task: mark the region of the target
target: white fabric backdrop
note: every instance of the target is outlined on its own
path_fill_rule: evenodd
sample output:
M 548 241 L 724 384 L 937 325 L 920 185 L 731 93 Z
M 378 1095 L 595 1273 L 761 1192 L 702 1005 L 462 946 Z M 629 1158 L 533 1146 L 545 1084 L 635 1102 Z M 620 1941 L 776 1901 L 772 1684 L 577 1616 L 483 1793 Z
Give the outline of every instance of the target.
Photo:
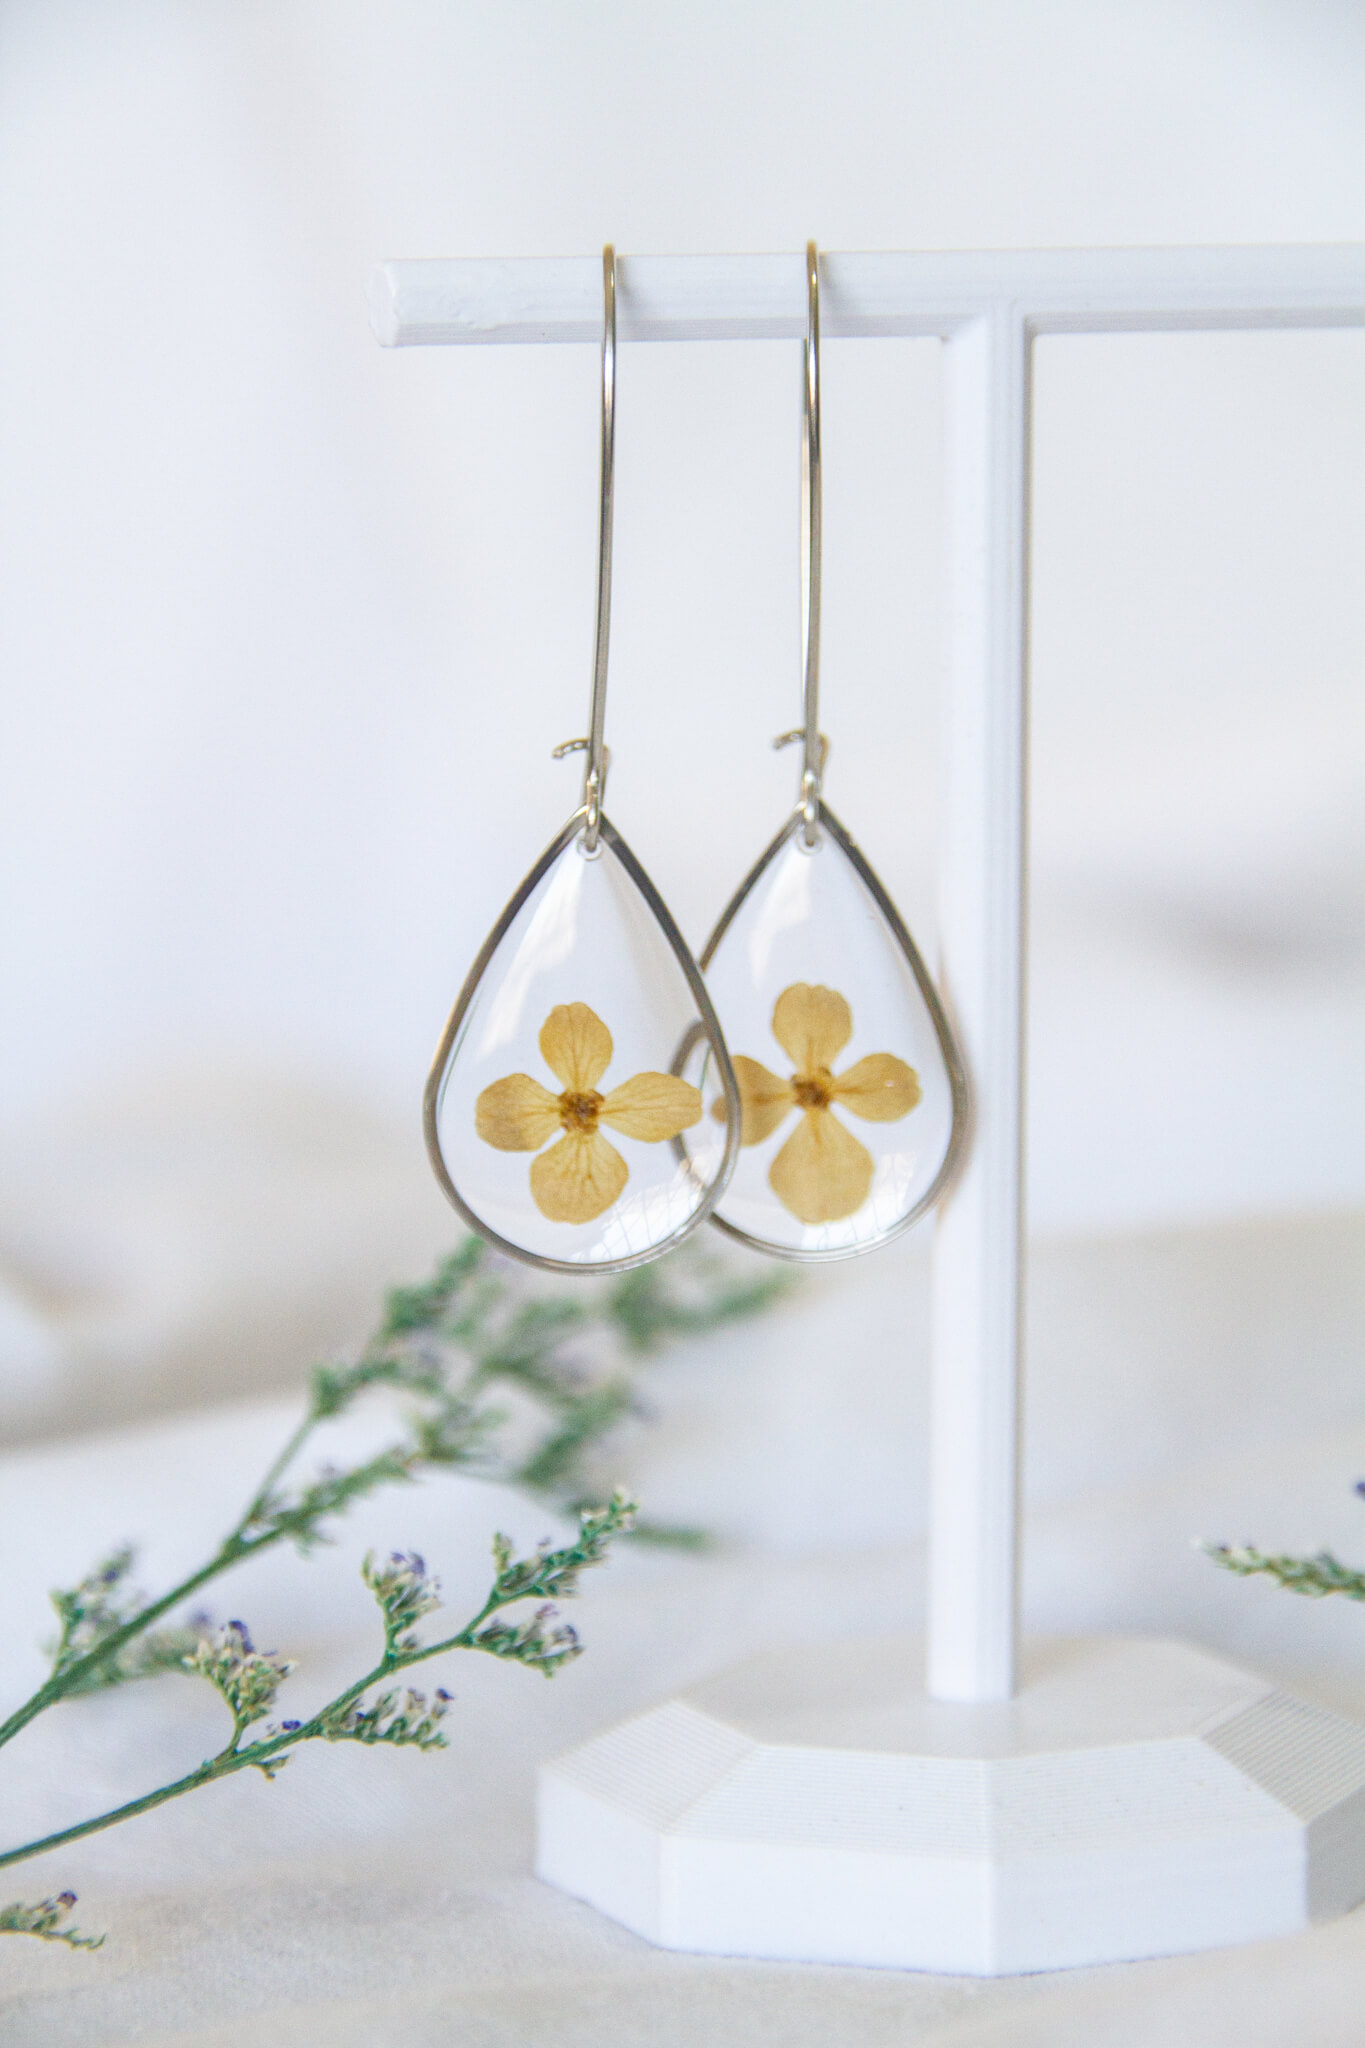
M 250 2035 L 342 2048 L 582 2048 L 606 2037 L 626 2048 L 747 2048 L 750 2042 L 839 2048 L 1358 2048 L 1365 1986 L 1365 1912 L 1298 1939 L 1170 1962 L 985 1984 L 896 1972 L 794 1968 L 662 1954 L 529 1877 L 534 1762 L 678 1686 L 762 1647 L 915 1628 L 922 1614 L 924 1253 L 911 1241 L 854 1275 L 831 1276 L 752 1331 L 678 1353 L 645 1376 L 657 1423 L 618 1444 L 615 1457 L 656 1511 L 706 1520 L 730 1541 L 703 1560 L 627 1551 L 586 1581 L 575 1613 L 588 1654 L 548 1687 L 533 1673 L 458 1658 L 432 1675 L 455 1691 L 448 1754 L 310 1751 L 273 1784 L 238 1779 L 6 1874 L 15 1893 L 78 1890 L 80 1924 L 110 1936 L 94 1958 L 0 1945 L 0 2034 L 9 2048 L 236 2043 Z M 1355 1714 L 1365 1714 L 1360 1609 L 1305 1601 L 1219 1575 L 1190 1545 L 1201 1534 L 1362 1554 L 1365 1511 L 1349 1484 L 1365 1467 L 1358 1356 L 1365 1218 L 1174 1233 L 1050 1250 L 1036 1271 L 1025 1610 L 1031 1630 L 1181 1633 Z M 277 1398 L 0 1459 L 0 1637 L 7 1645 L 6 1693 L 19 1696 L 39 1677 L 46 1585 L 68 1580 L 119 1535 L 141 1539 L 150 1583 L 189 1567 L 230 1521 L 290 1423 L 290 1404 Z M 214 1590 L 215 1611 L 245 1615 L 260 1642 L 301 1659 L 284 1711 L 299 1712 L 349 1681 L 373 1655 L 374 1625 L 357 1569 L 366 1546 L 419 1545 L 441 1575 L 453 1615 L 478 1602 L 493 1526 L 534 1542 L 547 1518 L 526 1500 L 466 1481 L 439 1479 L 368 1502 L 314 1560 L 262 1559 Z M 221 1741 L 221 1712 L 203 1686 L 170 1679 L 57 1710 L 22 1737 L 6 1775 L 6 1837 L 61 1825 L 191 1766 Z M 847 1306 L 861 1293 L 867 1339 L 849 1343 Z
M 363 280 L 380 255 L 654 249 L 946 246 L 1347 239 L 1365 236 L 1365 20 L 1325 1 L 913 5 L 779 6 L 774 0 L 475 4 L 13 0 L 0 21 L 0 255 L 13 309 L 1 335 L 0 572 L 8 710 L 0 837 L 8 873 L 0 1127 L 32 1138 L 141 1082 L 228 1065 L 264 1089 L 311 1079 L 393 1119 L 420 1173 L 411 1104 L 451 993 L 498 906 L 570 806 L 577 782 L 548 749 L 582 725 L 590 652 L 596 420 L 591 349 L 380 352 L 365 326 Z M 1040 350 L 1035 617 L 1035 919 L 1032 1182 L 1035 1221 L 1060 1228 L 1356 1199 L 1365 1194 L 1365 1093 L 1360 1086 L 1365 594 L 1365 335 L 1053 339 Z M 791 798 L 791 764 L 767 745 L 795 716 L 798 647 L 796 345 L 632 349 L 622 367 L 612 807 L 696 942 Z M 938 471 L 935 345 L 850 343 L 828 350 L 826 722 L 835 742 L 830 793 L 932 941 Z

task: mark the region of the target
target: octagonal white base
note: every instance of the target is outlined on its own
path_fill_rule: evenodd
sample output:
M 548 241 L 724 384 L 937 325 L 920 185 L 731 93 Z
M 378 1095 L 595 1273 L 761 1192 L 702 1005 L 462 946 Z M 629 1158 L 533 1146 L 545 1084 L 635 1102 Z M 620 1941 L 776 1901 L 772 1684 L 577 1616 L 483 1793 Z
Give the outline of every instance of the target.
M 1026 1652 L 1021 1693 L 1006 1705 L 949 1705 L 924 1698 L 919 1646 L 896 1639 L 763 1655 L 629 1720 L 541 1769 L 537 1873 L 659 1945 L 681 1950 L 996 1975 L 1176 1953 L 1286 1934 L 1365 1899 L 1365 1728 L 1181 1643 L 1087 1638 L 1037 1642 Z

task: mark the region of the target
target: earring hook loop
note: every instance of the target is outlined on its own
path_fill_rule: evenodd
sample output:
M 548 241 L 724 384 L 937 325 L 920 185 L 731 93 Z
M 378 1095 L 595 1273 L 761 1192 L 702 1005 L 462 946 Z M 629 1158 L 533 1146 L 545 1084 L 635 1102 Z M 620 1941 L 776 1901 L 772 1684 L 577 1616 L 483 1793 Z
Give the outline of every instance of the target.
M 803 726 L 795 732 L 781 736 L 774 744 L 781 747 L 798 738 L 804 743 L 798 804 L 804 844 L 810 849 L 818 843 L 822 779 L 828 743 L 819 730 L 819 673 L 822 579 L 822 468 L 821 451 L 819 254 L 813 240 L 806 247 L 807 327 L 803 360 L 802 457 L 802 610 Z
M 603 328 L 601 352 L 601 422 L 599 484 L 598 560 L 593 677 L 588 737 L 562 743 L 553 750 L 555 760 L 580 751 L 587 753 L 581 803 L 585 816 L 582 850 L 589 855 L 597 853 L 610 751 L 604 739 L 610 629 L 614 492 L 616 320 L 616 263 L 614 246 L 608 242 L 603 249 Z

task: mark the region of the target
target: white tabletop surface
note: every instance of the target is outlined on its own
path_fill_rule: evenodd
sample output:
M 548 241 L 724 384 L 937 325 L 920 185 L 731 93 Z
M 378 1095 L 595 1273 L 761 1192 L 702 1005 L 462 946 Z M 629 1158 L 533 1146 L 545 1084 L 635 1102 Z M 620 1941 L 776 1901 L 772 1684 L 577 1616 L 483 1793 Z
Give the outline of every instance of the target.
M 0 1948 L 0 2036 L 9 2048 L 276 2040 L 338 2048 L 459 2043 L 461 2048 L 722 2048 L 759 2041 L 799 2048 L 1060 2048 L 1358 2048 L 1365 2039 L 1365 1913 L 1286 1941 L 1228 1952 L 1000 1982 L 691 1957 L 657 1951 L 530 1875 L 535 1761 L 761 1646 L 850 1638 L 917 1624 L 922 1563 L 914 1488 L 890 1502 L 875 1448 L 831 1427 L 803 1465 L 794 1443 L 811 1439 L 838 1327 L 840 1290 L 815 1291 L 763 1323 L 654 1371 L 660 1421 L 623 1448 L 632 1476 L 669 1513 L 691 1505 L 731 1540 L 703 1559 L 628 1551 L 586 1582 L 575 1613 L 588 1653 L 556 1680 L 470 1657 L 439 1674 L 457 1695 L 446 1754 L 309 1749 L 272 1785 L 252 1773 L 6 1875 L 5 1898 L 76 1889 L 80 1923 L 109 1936 L 94 1956 L 7 1940 Z M 1266 1224 L 1163 1246 L 1121 1240 L 1040 1255 L 1026 1607 L 1034 1629 L 1183 1634 L 1303 1692 L 1365 1716 L 1365 1617 L 1346 1602 L 1311 1603 L 1218 1575 L 1190 1546 L 1201 1534 L 1365 1553 L 1365 1513 L 1350 1484 L 1365 1468 L 1365 1431 L 1337 1324 L 1359 1265 L 1357 1222 Z M 139 1536 L 151 1584 L 203 1552 L 282 1435 L 294 1403 L 283 1395 L 13 1453 L 0 1464 L 0 1625 L 9 1644 L 7 1695 L 38 1676 L 45 1588 L 79 1573 L 111 1539 Z M 315 1560 L 265 1559 L 238 1574 L 215 1607 L 250 1619 L 258 1641 L 299 1658 L 294 1709 L 363 1668 L 375 1631 L 355 1566 L 367 1545 L 420 1545 L 441 1575 L 454 1613 L 477 1600 L 493 1527 L 533 1542 L 547 1518 L 515 1495 L 444 1478 L 376 1497 Z M 221 1738 L 220 1709 L 204 1687 L 173 1678 L 55 1710 L 6 1758 L 5 1833 L 11 1840 L 129 1795 L 205 1755 Z M 906 1375 L 887 1343 L 842 1360 L 838 1384 L 864 1425 Z M 1297 1379 L 1257 1362 L 1256 1333 L 1283 1354 L 1278 1296 L 1303 1318 Z M 886 1282 L 888 1329 L 899 1326 L 923 1268 L 909 1252 Z M 1199 1367 L 1180 1356 L 1180 1332 L 1198 1334 Z M 789 1315 L 808 1341 L 794 1360 Z M 902 1421 L 914 1423 L 916 1365 Z

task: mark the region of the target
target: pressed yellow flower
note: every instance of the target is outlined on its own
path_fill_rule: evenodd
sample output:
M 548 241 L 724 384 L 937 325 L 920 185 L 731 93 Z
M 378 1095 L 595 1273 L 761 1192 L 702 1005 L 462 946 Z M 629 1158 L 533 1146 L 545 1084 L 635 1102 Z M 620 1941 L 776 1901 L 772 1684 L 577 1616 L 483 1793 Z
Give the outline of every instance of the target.
M 625 1159 L 599 1132 L 599 1121 L 634 1139 L 652 1143 L 670 1139 L 699 1121 L 703 1099 L 698 1089 L 672 1075 L 644 1071 L 603 1096 L 596 1087 L 610 1063 L 614 1045 L 608 1028 L 586 1003 L 575 1002 L 553 1008 L 539 1034 L 540 1053 L 564 1090 L 556 1096 L 526 1073 L 511 1074 L 483 1089 L 476 1102 L 477 1135 L 498 1150 L 540 1152 L 530 1167 L 530 1190 L 539 1211 L 553 1222 L 586 1223 L 603 1214 L 623 1192 L 630 1174 Z M 540 1150 L 558 1129 L 563 1134 L 546 1152 Z
M 878 1122 L 898 1121 L 916 1107 L 923 1095 L 918 1077 L 909 1064 L 889 1053 L 869 1054 L 837 1077 L 831 1067 L 853 1033 L 852 1011 L 843 995 L 822 986 L 797 983 L 781 992 L 774 1009 L 771 1030 L 796 1069 L 786 1080 L 744 1054 L 732 1058 L 741 1100 L 741 1146 L 753 1146 L 773 1134 L 794 1107 L 803 1111 L 800 1125 L 778 1152 L 769 1169 L 768 1182 L 785 1207 L 807 1225 L 839 1220 L 855 1213 L 869 1196 L 875 1164 L 870 1152 L 833 1113 L 834 1102 L 862 1119 Z M 722 1102 L 715 1113 L 725 1116 Z

